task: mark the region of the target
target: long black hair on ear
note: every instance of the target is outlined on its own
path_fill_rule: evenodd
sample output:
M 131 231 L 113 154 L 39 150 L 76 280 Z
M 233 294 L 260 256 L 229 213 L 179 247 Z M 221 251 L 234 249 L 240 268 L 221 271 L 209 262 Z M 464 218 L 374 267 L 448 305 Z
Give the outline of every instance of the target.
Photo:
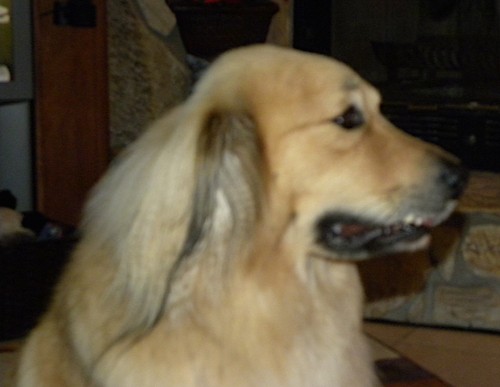
M 198 138 L 196 168 L 197 181 L 193 201 L 193 210 L 183 249 L 180 258 L 186 257 L 192 254 L 201 241 L 206 237 L 210 237 L 216 211 L 221 199 L 225 200 L 230 209 L 230 219 L 226 219 L 228 228 L 232 231 L 234 244 L 244 234 L 247 238 L 260 215 L 261 209 L 263 188 L 262 167 L 262 149 L 254 122 L 250 116 L 242 113 L 214 112 L 208 115 L 203 128 Z

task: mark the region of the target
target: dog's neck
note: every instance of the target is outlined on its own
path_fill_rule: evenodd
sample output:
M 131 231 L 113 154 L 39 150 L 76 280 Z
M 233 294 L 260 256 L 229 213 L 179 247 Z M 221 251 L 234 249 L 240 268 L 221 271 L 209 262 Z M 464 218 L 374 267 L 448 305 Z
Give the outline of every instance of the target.
M 284 195 L 269 198 L 253 234 L 235 235 L 232 230 L 217 230 L 218 234 L 212 243 L 209 238 L 200 248 L 200 255 L 191 257 L 191 262 L 187 261 L 184 272 L 179 278 L 183 278 L 182 282 L 175 285 L 184 292 L 172 291 L 184 300 L 198 300 L 200 309 L 211 314 L 210 309 L 219 314 L 222 308 L 235 308 L 239 305 L 249 304 L 262 307 L 258 314 L 268 319 L 275 315 L 279 321 L 286 315 L 293 321 L 293 315 L 299 309 L 313 316 L 318 313 L 328 314 L 328 309 L 333 307 L 337 310 L 342 310 L 343 319 L 351 325 L 359 326 L 361 321 L 362 290 L 356 268 L 353 264 L 319 258 L 308 253 L 307 242 L 296 240 L 303 235 L 291 209 L 291 200 Z M 242 311 L 227 312 L 245 319 L 252 318 L 244 315 L 249 310 L 244 307 Z M 343 293 L 347 288 L 352 296 L 347 298 L 335 296 L 339 293 Z M 222 210 L 219 216 L 228 216 Z M 225 223 L 219 219 L 218 224 Z M 238 246 L 237 250 L 231 246 Z M 191 292 L 196 293 L 193 298 Z
M 285 346 L 294 337 L 303 335 L 312 330 L 328 334 L 333 325 L 340 325 L 334 329 L 347 332 L 360 331 L 361 319 L 362 291 L 356 267 L 352 264 L 320 258 L 308 254 L 307 241 L 296 241 L 302 234 L 292 209 L 292 200 L 283 194 L 268 199 L 252 235 L 234 233 L 234 229 L 229 227 L 225 230 L 220 226 L 227 223 L 221 217 L 230 216 L 225 210 L 216 213 L 217 235 L 212 240 L 209 236 L 199 248 L 199 255 L 195 254 L 186 261 L 171 292 L 169 303 L 170 315 L 181 323 L 186 318 L 204 322 L 214 335 L 227 337 L 232 328 L 236 330 L 245 329 L 250 337 L 265 335 L 270 331 L 262 328 L 263 324 L 274 326 L 275 340 Z M 343 319 L 328 319 L 333 310 Z M 220 327 L 221 316 L 226 323 Z M 259 336 L 259 340 L 270 339 Z M 348 289 L 349 297 L 344 296 Z M 230 246 L 239 246 L 237 250 Z

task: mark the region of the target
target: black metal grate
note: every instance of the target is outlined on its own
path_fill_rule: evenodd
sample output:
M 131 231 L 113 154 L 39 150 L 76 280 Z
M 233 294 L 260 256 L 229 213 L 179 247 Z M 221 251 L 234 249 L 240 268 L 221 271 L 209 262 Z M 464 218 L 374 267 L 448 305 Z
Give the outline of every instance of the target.
M 490 107 L 479 108 L 447 106 L 415 106 L 403 104 L 389 104 L 383 106 L 382 110 L 389 120 L 406 132 L 427 141 L 438 145 L 460 157 L 470 168 L 500 172 L 500 108 Z
M 500 149 L 500 119 L 492 120 L 494 119 L 487 119 L 485 122 L 485 143 L 487 146 Z

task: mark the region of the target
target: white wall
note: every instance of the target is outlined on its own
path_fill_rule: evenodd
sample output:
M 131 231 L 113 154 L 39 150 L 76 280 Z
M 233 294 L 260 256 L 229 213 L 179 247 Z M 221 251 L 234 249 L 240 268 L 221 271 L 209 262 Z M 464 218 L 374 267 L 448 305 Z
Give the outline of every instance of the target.
M 15 103 L 0 105 L 0 189 L 9 189 L 18 199 L 17 211 L 25 211 L 33 209 L 33 185 L 32 162 L 31 131 L 30 106 L 30 102 Z

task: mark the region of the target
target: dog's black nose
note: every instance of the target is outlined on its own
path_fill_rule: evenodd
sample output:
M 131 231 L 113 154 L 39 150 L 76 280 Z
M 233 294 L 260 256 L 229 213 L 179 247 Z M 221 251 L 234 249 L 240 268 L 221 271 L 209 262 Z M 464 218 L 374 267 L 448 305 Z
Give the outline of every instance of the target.
M 467 168 L 466 168 L 460 163 L 442 159 L 440 162 L 440 171 L 438 176 L 440 183 L 444 185 L 448 191 L 451 199 L 458 199 L 462 194 L 466 186 L 468 180 L 469 172 Z

